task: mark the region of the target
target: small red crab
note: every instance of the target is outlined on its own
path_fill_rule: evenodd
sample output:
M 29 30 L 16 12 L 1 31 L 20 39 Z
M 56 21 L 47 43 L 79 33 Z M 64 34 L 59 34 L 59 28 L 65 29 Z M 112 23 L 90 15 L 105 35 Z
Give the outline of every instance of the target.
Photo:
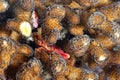
M 41 50 L 46 50 L 50 52 L 54 52 L 60 54 L 64 59 L 68 60 L 70 57 L 71 56 L 67 53 L 66 53 L 62 50 L 54 45 L 48 45 L 42 38 L 37 35 L 34 35 L 34 40 L 36 44 L 40 46 L 40 47 L 36 49 L 37 52 L 41 52 Z

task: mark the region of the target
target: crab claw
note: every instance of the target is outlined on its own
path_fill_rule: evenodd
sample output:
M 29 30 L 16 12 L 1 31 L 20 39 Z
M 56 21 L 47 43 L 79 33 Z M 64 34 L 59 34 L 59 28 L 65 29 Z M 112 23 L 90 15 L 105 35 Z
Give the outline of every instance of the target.
M 33 28 L 38 28 L 38 17 L 36 11 L 33 11 L 32 14 L 31 18 L 32 16 L 32 20 Z
M 70 57 L 70 55 L 68 53 L 62 52 L 60 54 L 64 59 L 68 60 Z
M 70 55 L 69 54 L 64 52 L 64 51 L 59 48 L 55 46 L 53 46 L 51 47 L 53 51 L 61 55 L 64 59 L 68 60 L 70 57 Z

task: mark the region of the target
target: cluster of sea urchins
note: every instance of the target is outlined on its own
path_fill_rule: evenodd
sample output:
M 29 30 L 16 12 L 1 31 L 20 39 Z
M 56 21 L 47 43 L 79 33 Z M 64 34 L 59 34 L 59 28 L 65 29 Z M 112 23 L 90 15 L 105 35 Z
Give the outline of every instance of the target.
M 0 0 L 0 80 L 120 80 L 120 0 Z

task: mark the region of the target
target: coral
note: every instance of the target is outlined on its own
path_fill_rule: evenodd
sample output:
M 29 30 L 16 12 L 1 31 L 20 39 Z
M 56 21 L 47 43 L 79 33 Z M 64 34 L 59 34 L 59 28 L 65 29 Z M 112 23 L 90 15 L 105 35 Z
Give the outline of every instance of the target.
M 120 0 L 0 0 L 0 80 L 120 80 L 119 74 L 120 66 Z

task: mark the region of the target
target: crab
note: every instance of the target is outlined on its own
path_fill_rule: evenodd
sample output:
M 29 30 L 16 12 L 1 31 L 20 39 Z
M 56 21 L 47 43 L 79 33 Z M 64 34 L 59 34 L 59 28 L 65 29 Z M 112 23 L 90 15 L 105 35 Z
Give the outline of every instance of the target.
M 40 27 L 39 36 L 38 34 L 34 34 L 33 36 L 35 43 L 40 47 L 36 48 L 36 50 L 35 51 L 40 53 L 42 49 L 43 50 L 50 52 L 54 52 L 60 54 L 64 59 L 68 60 L 70 57 L 70 55 L 59 48 L 57 46 L 53 45 L 48 45 L 45 41 L 45 39 L 44 41 L 41 35 L 41 29 Z M 33 23 L 32 21 L 33 28 L 37 28 L 38 30 L 38 16 L 35 10 L 34 12 L 33 10 L 32 17 Z
M 34 40 L 35 42 L 39 47 L 35 49 L 35 51 L 40 53 L 42 49 L 43 50 L 50 52 L 54 52 L 60 55 L 66 60 L 67 60 L 71 57 L 70 56 L 69 54 L 65 52 L 61 49 L 58 47 L 54 45 L 49 45 L 44 41 L 46 40 L 41 39 L 43 38 L 35 34 L 34 35 Z

